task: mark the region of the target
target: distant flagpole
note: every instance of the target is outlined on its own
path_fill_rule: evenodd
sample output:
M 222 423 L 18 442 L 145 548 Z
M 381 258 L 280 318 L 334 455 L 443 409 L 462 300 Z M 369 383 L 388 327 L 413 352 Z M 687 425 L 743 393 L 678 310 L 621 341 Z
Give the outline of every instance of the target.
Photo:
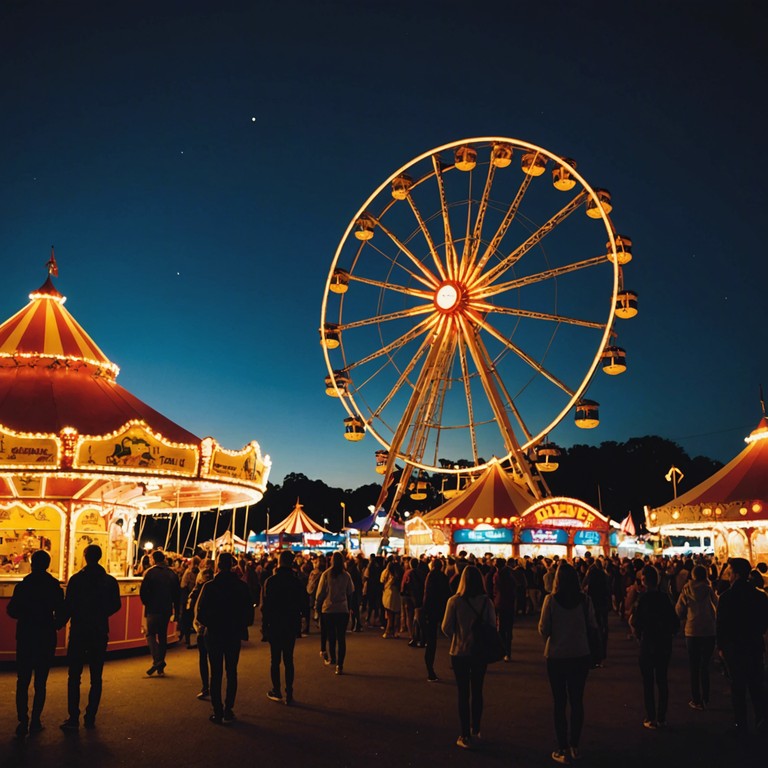
M 766 410 L 762 384 L 759 385 L 760 402 L 762 413 L 762 415 L 765 419 L 766 415 Z
M 50 276 L 57 277 L 59 273 L 57 263 L 55 257 L 54 251 L 54 247 L 52 244 L 51 249 L 51 254 L 50 258 L 46 264 L 47 269 Z

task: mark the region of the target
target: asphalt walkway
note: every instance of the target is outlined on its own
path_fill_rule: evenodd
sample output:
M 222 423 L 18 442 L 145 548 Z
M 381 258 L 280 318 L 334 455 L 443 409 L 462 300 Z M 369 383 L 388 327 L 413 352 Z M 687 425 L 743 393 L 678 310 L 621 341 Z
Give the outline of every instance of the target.
M 57 727 L 66 715 L 66 667 L 58 666 L 51 671 L 42 732 L 21 742 L 15 739 L 14 669 L 0 669 L 0 765 L 28 768 L 174 766 L 210 768 L 240 764 L 290 767 L 395 766 L 487 766 L 491 768 L 553 766 L 550 754 L 554 744 L 550 696 L 542 654 L 542 644 L 532 618 L 522 618 L 515 630 L 513 663 L 492 665 L 486 680 L 482 747 L 470 752 L 454 746 L 459 732 L 453 679 L 448 665 L 447 640 L 441 639 L 436 667 L 440 682 L 427 683 L 422 651 L 408 648 L 405 640 L 385 640 L 374 630 L 348 635 L 348 653 L 344 676 L 337 676 L 320 661 L 318 634 L 296 641 L 296 705 L 290 708 L 265 698 L 269 685 L 269 646 L 254 639 L 244 645 L 240 666 L 240 688 L 235 709 L 238 721 L 227 727 L 209 724 L 210 703 L 198 701 L 197 652 L 180 646 L 170 649 L 165 678 L 147 677 L 148 657 L 144 654 L 110 660 L 105 668 L 103 699 L 96 730 L 65 734 Z M 676 644 L 671 673 L 671 698 L 667 729 L 652 732 L 642 727 L 641 687 L 634 642 L 626 638 L 626 630 L 614 619 L 611 628 L 609 655 L 605 668 L 591 672 L 586 689 L 586 723 L 582 742 L 583 766 L 696 766 L 702 768 L 738 765 L 754 757 L 763 765 L 768 745 L 753 739 L 741 747 L 724 734 L 731 721 L 727 681 L 714 670 L 711 708 L 706 713 L 689 709 L 685 653 L 682 638 Z

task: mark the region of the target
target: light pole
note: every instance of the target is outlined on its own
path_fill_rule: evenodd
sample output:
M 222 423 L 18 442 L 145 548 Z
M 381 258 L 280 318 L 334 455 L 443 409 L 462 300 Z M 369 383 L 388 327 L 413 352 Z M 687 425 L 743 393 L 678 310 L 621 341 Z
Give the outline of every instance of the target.
M 669 470 L 665 477 L 668 482 L 672 482 L 673 486 L 673 499 L 677 499 L 677 483 L 684 478 L 684 475 L 680 469 L 673 465 L 672 465 Z

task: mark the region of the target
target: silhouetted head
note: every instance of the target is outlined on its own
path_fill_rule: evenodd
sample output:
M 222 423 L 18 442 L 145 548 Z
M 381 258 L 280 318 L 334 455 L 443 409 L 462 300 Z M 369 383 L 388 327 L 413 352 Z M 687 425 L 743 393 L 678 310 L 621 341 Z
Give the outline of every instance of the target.
M 218 557 L 217 563 L 217 567 L 219 571 L 224 571 L 228 572 L 232 570 L 234 563 L 234 558 L 232 554 L 227 552 L 222 552 Z
M 49 553 L 44 550 L 38 550 L 33 552 L 30 559 L 30 564 L 32 572 L 43 572 L 47 570 L 50 564 L 51 559 Z
M 85 548 L 83 553 L 86 564 L 93 564 L 98 563 L 102 555 L 102 551 L 100 546 L 96 544 L 90 544 Z

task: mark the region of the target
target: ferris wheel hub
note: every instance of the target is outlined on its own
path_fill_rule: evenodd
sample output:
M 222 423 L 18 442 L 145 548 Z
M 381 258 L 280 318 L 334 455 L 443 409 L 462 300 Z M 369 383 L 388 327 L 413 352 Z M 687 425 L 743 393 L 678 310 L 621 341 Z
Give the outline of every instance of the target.
M 434 304 L 439 311 L 446 313 L 451 313 L 457 310 L 461 303 L 464 292 L 462 286 L 454 281 L 445 281 L 437 288 L 434 298 Z

